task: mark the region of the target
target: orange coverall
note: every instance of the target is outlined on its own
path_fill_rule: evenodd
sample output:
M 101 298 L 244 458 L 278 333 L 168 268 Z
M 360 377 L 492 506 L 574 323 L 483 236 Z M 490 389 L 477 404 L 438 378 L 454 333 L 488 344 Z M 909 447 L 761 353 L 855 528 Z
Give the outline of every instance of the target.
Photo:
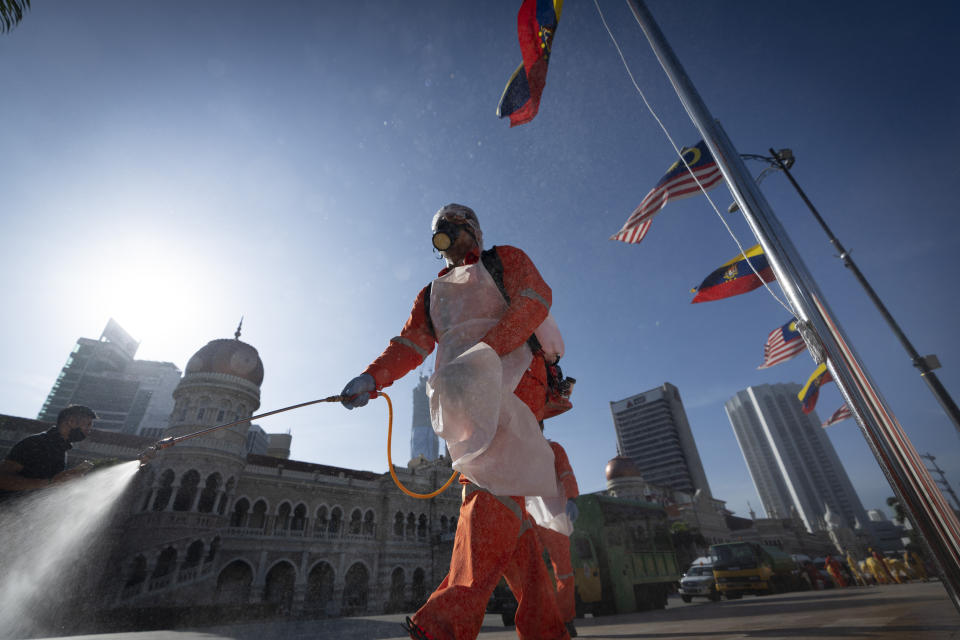
M 557 606 L 561 619 L 566 622 L 572 621 L 576 618 L 574 574 L 570 556 L 570 538 L 559 532 L 535 524 L 536 533 L 542 545 L 548 552 L 553 568 L 556 581 L 556 592 Z M 549 441 L 555 457 L 555 468 L 559 484 L 562 486 L 566 499 L 576 498 L 579 494 L 577 482 L 565 451 L 559 443 Z
M 848 586 L 840 565 L 839 562 L 830 555 L 827 555 L 825 559 L 825 563 L 827 570 L 833 579 L 837 587 L 846 587 Z
M 501 576 L 505 577 L 518 602 L 516 629 L 521 639 L 566 640 L 569 636 L 560 618 L 539 542 L 521 496 L 496 496 L 461 477 L 464 493 L 448 575 L 411 619 L 436 640 L 474 640 L 479 633 L 489 598 Z M 521 347 L 548 315 L 553 293 L 526 254 L 513 246 L 495 247 L 503 266 L 503 286 L 511 302 L 499 322 L 481 339 L 501 356 Z M 399 336 L 392 338 L 388 347 L 364 372 L 374 377 L 378 390 L 389 385 L 422 363 L 435 347 L 436 340 L 427 317 L 425 301 L 428 290 L 426 286 L 417 296 L 412 311 Z M 540 420 L 546 400 L 546 370 L 543 356 L 535 353 L 531 363 L 514 392 Z M 466 264 L 476 263 L 480 257 L 478 251 L 465 259 Z

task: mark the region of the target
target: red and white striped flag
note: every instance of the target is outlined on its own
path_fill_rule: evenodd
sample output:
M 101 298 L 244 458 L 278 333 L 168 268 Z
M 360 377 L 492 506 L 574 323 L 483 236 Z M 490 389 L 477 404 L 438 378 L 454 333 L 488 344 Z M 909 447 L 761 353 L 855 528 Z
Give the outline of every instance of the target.
M 769 334 L 764 347 L 764 361 L 757 369 L 765 369 L 786 361 L 803 352 L 807 348 L 797 328 L 796 321 L 791 321 L 774 330 Z
M 832 414 L 830 418 L 822 423 L 823 429 L 853 416 L 852 411 L 846 403 Z
M 669 201 L 692 196 L 700 191 L 697 180 L 705 191 L 722 182 L 723 178 L 718 166 L 704 142 L 700 141 L 696 146 L 680 150 L 686 165 L 679 160 L 672 165 L 656 185 L 644 198 L 628 219 L 619 232 L 613 235 L 610 239 L 630 243 L 640 243 L 648 231 L 652 219 Z

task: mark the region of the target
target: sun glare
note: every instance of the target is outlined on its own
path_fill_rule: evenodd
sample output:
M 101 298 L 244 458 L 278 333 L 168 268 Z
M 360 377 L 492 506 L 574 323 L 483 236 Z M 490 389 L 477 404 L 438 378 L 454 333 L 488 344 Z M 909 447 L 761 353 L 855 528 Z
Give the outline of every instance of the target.
M 182 260 L 148 249 L 141 250 L 109 264 L 99 264 L 94 270 L 95 287 L 89 305 L 103 315 L 104 323 L 109 316 L 116 321 L 142 345 L 136 357 L 146 359 L 169 359 L 181 351 L 185 343 L 192 343 L 191 338 L 190 318 L 194 318 L 201 307 L 202 295 L 200 288 L 205 280 L 196 270 Z

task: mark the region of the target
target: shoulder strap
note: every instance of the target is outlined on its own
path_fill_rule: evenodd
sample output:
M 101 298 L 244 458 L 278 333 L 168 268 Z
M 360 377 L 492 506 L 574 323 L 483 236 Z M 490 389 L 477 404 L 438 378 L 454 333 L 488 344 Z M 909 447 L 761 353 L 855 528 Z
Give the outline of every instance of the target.
M 509 296 L 505 289 L 503 278 L 504 271 L 502 262 L 497 251 L 497 247 L 494 246 L 489 249 L 481 252 L 481 261 L 491 276 L 508 305 L 511 301 Z M 534 353 L 542 351 L 542 347 L 535 334 L 531 334 L 526 342 Z
M 431 334 L 436 338 L 436 334 L 432 320 L 430 310 L 432 286 L 432 281 L 426 285 L 425 292 L 424 305 L 427 324 Z

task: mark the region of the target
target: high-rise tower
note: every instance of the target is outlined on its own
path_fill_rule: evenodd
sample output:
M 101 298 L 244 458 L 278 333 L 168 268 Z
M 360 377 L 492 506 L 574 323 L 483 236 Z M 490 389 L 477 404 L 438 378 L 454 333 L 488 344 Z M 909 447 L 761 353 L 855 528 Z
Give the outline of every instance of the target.
M 610 404 L 617 435 L 618 450 L 621 455 L 631 458 L 647 482 L 656 485 L 667 486 L 693 495 L 699 489 L 704 497 L 712 496 L 678 390 L 675 386 L 666 382 L 662 386 Z
M 410 443 L 411 451 L 411 461 L 422 455 L 427 460 L 436 460 L 439 453 L 439 439 L 433 429 L 430 415 L 429 400 L 426 393 L 426 386 L 427 378 L 421 375 L 417 386 L 413 391 L 413 412 Z
M 91 407 L 98 415 L 94 428 L 140 435 L 157 436 L 167 425 L 167 421 L 173 406 L 172 393 L 180 379 L 180 372 L 173 363 L 134 360 L 139 344 L 111 318 L 98 339 L 79 338 L 53 386 L 38 415 L 39 420 L 54 422 L 60 410 L 71 404 L 81 404 Z
M 827 529 L 822 516 L 827 509 L 840 517 L 843 525 L 851 529 L 868 520 L 863 507 L 816 413 L 804 414 L 797 396 L 801 386 L 793 383 L 753 386 L 739 392 L 725 404 L 725 408 L 751 475 L 768 517 L 786 518 L 791 516 L 791 508 L 795 508 L 810 531 Z

